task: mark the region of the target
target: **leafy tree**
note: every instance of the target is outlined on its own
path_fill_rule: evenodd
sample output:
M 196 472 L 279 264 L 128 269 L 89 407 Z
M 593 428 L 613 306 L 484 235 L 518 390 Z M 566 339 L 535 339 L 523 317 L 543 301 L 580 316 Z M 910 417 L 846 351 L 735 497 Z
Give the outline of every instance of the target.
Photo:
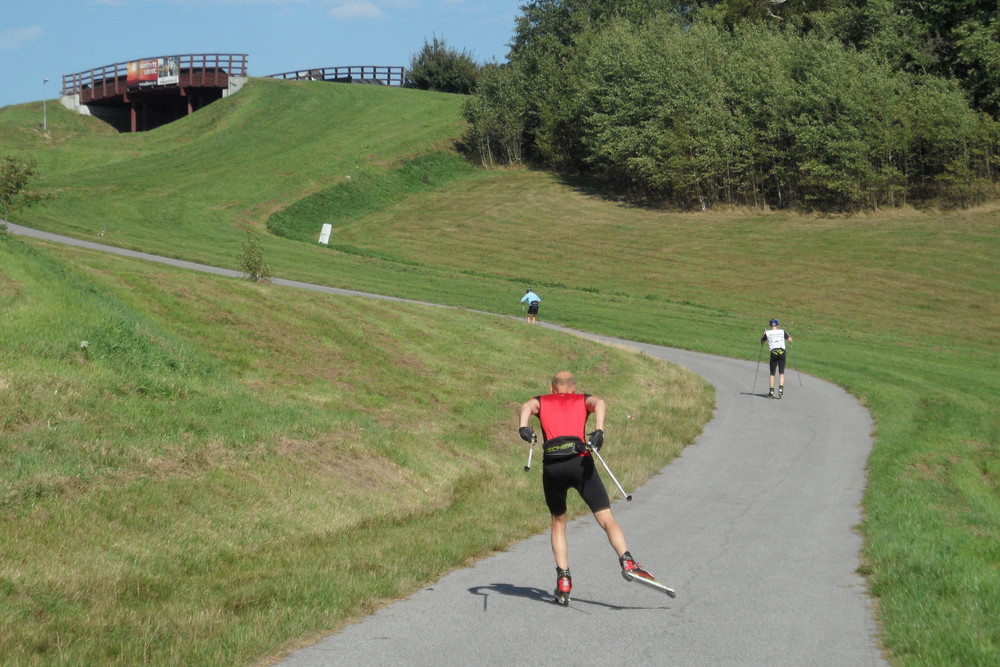
M 518 152 L 500 150 L 498 119 L 505 118 L 505 137 L 520 137 L 520 156 L 556 170 L 590 172 L 625 192 L 669 201 L 679 206 L 708 208 L 717 204 L 816 208 L 829 210 L 896 205 L 913 198 L 935 198 L 967 206 L 994 191 L 1000 131 L 996 122 L 972 109 L 952 77 L 962 64 L 970 74 L 959 79 L 984 107 L 996 103 L 1000 53 L 996 37 L 1000 19 L 986 21 L 975 11 L 966 19 L 934 0 L 919 10 L 908 0 L 803 0 L 793 3 L 747 0 L 689 1 L 535 0 L 522 7 L 508 64 L 467 110 L 470 143 L 478 146 L 484 164 L 517 160 Z M 932 23 L 950 31 L 947 44 L 927 38 Z M 962 0 L 967 7 L 980 8 L 981 0 Z
M 660 21 L 640 29 L 623 22 L 601 32 L 590 45 L 574 113 L 582 120 L 583 161 L 599 174 L 633 191 L 665 198 L 681 206 L 706 208 L 720 203 L 846 209 L 897 204 L 910 192 L 953 199 L 965 205 L 983 196 L 990 169 L 988 157 L 996 141 L 989 124 L 969 109 L 956 87 L 939 78 L 902 73 L 867 54 L 818 37 L 799 37 L 756 26 L 730 31 L 699 22 L 687 27 Z
M 935 66 L 938 57 L 921 36 L 923 28 L 920 22 L 911 14 L 898 11 L 895 0 L 869 0 L 864 2 L 848 1 L 813 15 L 808 23 L 801 26 L 801 34 L 810 34 L 866 51 L 878 59 L 897 69 L 925 73 Z
M 1000 104 L 996 92 L 1000 86 L 1000 21 L 996 0 L 843 0 L 832 4 L 823 11 L 810 14 L 810 21 L 801 25 L 803 29 L 869 52 L 900 69 L 917 74 L 932 74 L 956 78 L 970 95 L 975 106 L 989 112 L 996 118 L 1000 115 Z
M 658 16 L 682 13 L 693 4 L 684 0 L 532 0 L 521 7 L 522 14 L 517 18 L 511 48 L 511 60 L 517 60 L 529 54 L 556 55 L 562 62 L 572 57 L 572 49 L 582 43 L 588 34 L 598 31 L 612 22 L 624 20 L 636 25 L 641 25 Z
M 722 34 L 715 29 L 696 27 L 690 32 L 673 25 L 652 25 L 649 29 L 637 31 L 624 21 L 603 32 L 584 69 L 588 72 L 581 96 L 586 131 L 587 161 L 606 177 L 625 176 L 627 186 L 651 195 L 668 197 L 682 205 L 707 207 L 718 200 L 724 174 L 735 147 L 734 118 L 724 103 L 718 75 L 725 62 Z
M 974 111 L 965 104 L 965 97 L 957 82 L 936 77 L 926 77 L 916 82 L 914 94 L 907 100 L 906 113 L 903 119 L 907 144 L 906 171 L 915 193 L 923 197 L 935 197 L 957 205 L 967 206 L 981 201 L 992 192 L 992 184 L 995 178 L 996 150 L 1000 136 L 998 125 L 983 113 Z
M 0 213 L 5 220 L 12 213 L 42 201 L 46 198 L 39 193 L 33 192 L 28 189 L 30 181 L 37 174 L 37 164 L 33 159 L 7 155 L 1 155 L 0 160 Z
M 407 75 L 407 86 L 420 89 L 462 94 L 469 94 L 475 88 L 479 67 L 470 53 L 464 50 L 459 52 L 447 46 L 444 39 L 440 39 L 435 36 L 430 44 L 425 40 L 422 50 L 412 58 Z
M 995 118 L 1000 118 L 1000 14 L 987 21 L 969 20 L 957 26 L 953 32 L 956 54 L 955 59 L 956 65 L 963 73 L 961 78 L 964 88 L 968 90 L 976 103 Z
M 468 144 L 485 168 L 494 166 L 498 163 L 517 163 L 522 162 L 527 104 L 522 74 L 517 66 L 509 64 L 492 64 L 482 68 L 475 92 L 466 103 L 463 113 L 470 124 Z
M 790 2 L 786 0 L 705 0 L 693 4 L 691 13 L 696 19 L 730 29 L 757 22 L 763 22 L 781 26 L 786 20 L 793 24 L 802 22 L 808 16 L 828 3 L 823 0 L 799 0 Z
M 564 170 L 578 170 L 584 167 L 579 128 L 581 120 L 567 103 L 579 87 L 579 77 L 585 50 L 595 34 L 614 21 L 626 21 L 634 25 L 641 25 L 659 16 L 675 14 L 685 3 L 681 0 L 534 0 L 521 7 L 523 14 L 517 18 L 509 59 L 521 69 L 527 90 L 528 104 L 525 115 L 525 151 L 528 157 Z

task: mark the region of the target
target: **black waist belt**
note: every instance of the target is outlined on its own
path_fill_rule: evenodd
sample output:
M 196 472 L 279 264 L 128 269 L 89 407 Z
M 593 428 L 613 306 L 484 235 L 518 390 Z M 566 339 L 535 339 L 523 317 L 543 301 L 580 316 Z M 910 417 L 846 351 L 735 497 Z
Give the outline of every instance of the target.
M 577 446 L 584 442 L 581 438 L 574 436 L 561 436 L 544 441 L 543 445 L 543 460 L 557 460 L 571 457 L 577 455 Z

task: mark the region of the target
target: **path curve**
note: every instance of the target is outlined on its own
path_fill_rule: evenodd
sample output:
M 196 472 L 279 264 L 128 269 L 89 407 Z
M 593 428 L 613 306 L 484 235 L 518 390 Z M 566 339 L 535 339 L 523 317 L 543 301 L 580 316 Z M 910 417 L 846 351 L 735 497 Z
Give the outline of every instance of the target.
M 787 375 L 785 399 L 766 400 L 766 367 L 752 392 L 757 363 L 620 340 L 546 325 L 585 338 L 627 346 L 695 371 L 716 388 L 717 411 L 700 436 L 673 462 L 634 494 L 633 502 L 616 501 L 613 509 L 638 560 L 677 591 L 676 599 L 622 580 L 613 551 L 591 517 L 572 522 L 568 530 L 575 588 L 569 609 L 548 602 L 555 577 L 547 534 L 533 537 L 472 567 L 452 572 L 430 586 L 309 647 L 295 651 L 280 664 L 289 667 L 326 667 L 336 665 L 472 665 L 641 664 L 791 666 L 884 664 L 864 578 L 859 575 L 861 540 L 856 532 L 865 480 L 865 465 L 872 446 L 870 417 L 854 398 L 836 386 L 793 370 Z M 9 224 L 11 232 L 226 275 L 239 273 L 63 237 Z M 337 294 L 383 298 L 377 295 L 275 279 L 273 283 Z M 614 434 L 609 432 L 605 460 L 614 469 Z

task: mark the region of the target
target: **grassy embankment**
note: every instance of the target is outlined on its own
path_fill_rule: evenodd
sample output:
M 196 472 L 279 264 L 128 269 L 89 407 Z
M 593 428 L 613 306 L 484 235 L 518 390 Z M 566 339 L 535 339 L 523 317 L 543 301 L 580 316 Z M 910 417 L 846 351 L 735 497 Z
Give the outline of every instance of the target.
M 1000 392 L 997 207 L 950 213 L 904 211 L 836 218 L 748 213 L 673 214 L 618 205 L 580 185 L 521 170 L 485 174 L 453 165 L 449 174 L 422 184 L 385 168 L 421 151 L 366 149 L 351 162 L 302 158 L 313 144 L 299 128 L 317 114 L 285 114 L 270 101 L 274 84 L 246 91 L 262 97 L 277 115 L 259 119 L 246 109 L 263 101 L 249 95 L 144 138 L 95 137 L 88 130 L 69 140 L 84 173 L 76 173 L 62 149 L 22 127 L 23 150 L 34 150 L 49 169 L 42 185 L 63 191 L 59 203 L 20 216 L 27 223 L 86 237 L 108 226 L 112 243 L 233 267 L 242 224 L 261 231 L 268 213 L 316 191 L 316 200 L 304 200 L 288 217 L 308 221 L 302 235 L 324 216 L 314 204 L 325 198 L 339 203 L 328 215 L 337 217 L 332 250 L 268 236 L 265 245 L 268 261 L 280 276 L 512 314 L 528 282 L 544 295 L 542 318 L 597 332 L 755 360 L 761 325 L 773 315 L 796 335 L 793 372 L 810 372 L 841 384 L 863 400 L 876 420 L 876 446 L 865 500 L 866 569 L 877 601 L 884 642 L 898 664 L 991 664 L 1000 651 L 1000 494 L 996 395 Z M 343 104 L 405 103 L 389 114 L 395 120 L 425 98 L 410 91 L 296 90 L 293 108 Z M 246 176 L 237 170 L 222 191 L 207 190 L 160 221 L 143 212 L 205 181 L 220 166 L 216 151 L 238 151 Z M 270 141 L 298 157 L 293 163 L 299 178 L 272 173 L 283 184 L 257 197 L 247 185 L 269 169 Z M 445 120 L 434 144 L 458 132 L 458 102 L 448 97 L 427 96 Z M 159 192 L 150 185 L 161 174 L 202 173 L 184 186 Z M 124 194 L 105 184 L 126 172 L 138 185 Z M 311 129 L 323 142 L 338 140 L 333 123 Z M 243 194 L 200 208 L 197 201 L 228 191 Z M 85 154 L 114 156 L 115 164 L 103 166 Z M 368 109 L 365 121 L 382 128 L 380 113 Z M 343 190 L 347 174 L 363 193 Z M 187 216 L 176 231 L 169 216 Z
M 697 434 L 710 412 L 711 393 L 697 377 L 648 358 L 503 319 L 463 312 L 316 294 L 195 274 L 163 266 L 0 236 L 0 335 L 8 351 L 0 365 L 0 648 L 4 664 L 246 664 L 286 647 L 298 638 L 331 629 L 474 559 L 547 528 L 536 476 L 522 473 L 525 451 L 516 436 L 516 407 L 543 388 L 549 374 L 562 367 L 576 368 L 589 389 L 610 397 L 609 427 L 620 447 L 615 470 L 632 486 L 652 475 Z M 242 222 L 228 221 L 217 232 L 235 269 Z M 103 141 L 125 144 L 138 162 L 154 165 L 139 137 L 103 136 Z M 99 140 L 82 130 L 79 151 L 94 149 L 92 169 L 112 160 Z M 52 169 L 76 149 L 61 144 L 43 161 Z M 52 206 L 68 206 L 71 185 Z M 324 86 L 322 91 L 355 91 L 352 87 Z M 146 211 L 148 200 L 126 205 Z M 203 223 L 215 222 L 209 204 Z M 500 503 L 495 489 L 510 489 Z

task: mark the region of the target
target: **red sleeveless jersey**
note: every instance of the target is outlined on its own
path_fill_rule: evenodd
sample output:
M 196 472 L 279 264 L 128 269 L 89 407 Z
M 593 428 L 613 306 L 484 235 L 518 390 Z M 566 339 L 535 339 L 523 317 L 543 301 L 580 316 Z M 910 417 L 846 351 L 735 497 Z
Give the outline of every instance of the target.
M 545 441 L 560 437 L 575 437 L 585 441 L 585 428 L 589 414 L 586 406 L 587 394 L 546 394 L 538 397 L 540 405 L 538 416 Z

